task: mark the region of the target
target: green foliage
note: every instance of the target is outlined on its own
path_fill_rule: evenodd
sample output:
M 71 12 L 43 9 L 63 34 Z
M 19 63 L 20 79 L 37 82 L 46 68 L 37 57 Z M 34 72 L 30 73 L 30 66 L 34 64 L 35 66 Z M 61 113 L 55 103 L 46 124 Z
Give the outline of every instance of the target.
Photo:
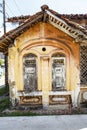
M 36 116 L 40 115 L 35 113 L 29 112 L 20 111 L 17 111 L 13 112 L 10 113 L 4 115 L 6 116 Z
M 7 90 L 6 91 L 6 87 L 2 87 L 1 89 L 0 87 L 0 96 L 4 96 L 2 95 L 6 94 Z
M 11 113 L 2 113 L 3 110 L 5 110 L 5 109 L 9 109 L 9 97 L 6 97 L 4 96 L 7 93 L 6 87 L 2 87 L 2 88 L 0 88 L 0 95 L 1 97 L 0 97 L 0 116 L 35 116 L 35 115 L 38 115 L 36 113 L 32 113 L 28 111 L 26 112 L 27 111 L 15 110 L 15 111 L 11 111 Z M 2 97 L 3 96 L 3 97 Z
M 7 108 L 9 108 L 9 98 L 4 98 L 6 99 L 0 99 L 0 112 L 1 112 Z
M 3 63 L 3 60 L 1 58 L 0 61 L 0 67 Z

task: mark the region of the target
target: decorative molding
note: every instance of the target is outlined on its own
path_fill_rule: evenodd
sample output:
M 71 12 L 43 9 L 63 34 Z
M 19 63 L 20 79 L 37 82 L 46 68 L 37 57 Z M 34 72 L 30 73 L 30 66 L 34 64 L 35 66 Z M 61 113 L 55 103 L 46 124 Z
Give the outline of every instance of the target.
M 24 104 L 37 105 L 41 105 L 42 103 L 42 96 L 20 96 L 20 99 L 19 104 L 22 104 L 20 105 Z
M 60 30 L 64 32 L 75 39 L 80 39 L 75 41 L 78 42 L 84 40 L 82 39 L 87 39 L 87 35 L 83 33 L 83 32 L 78 29 L 75 29 L 67 24 L 66 22 L 59 18 L 55 16 L 48 11 L 47 10 L 48 17 L 49 15 L 48 22 Z
M 49 104 L 51 105 L 53 105 L 62 104 L 60 105 L 65 104 L 71 104 L 72 103 L 71 99 L 71 95 L 50 95 L 49 98 Z
M 42 92 L 40 91 L 35 91 L 31 92 L 23 90 L 22 91 L 18 91 L 18 96 L 41 96 L 42 94 Z
M 87 88 L 85 89 L 83 88 L 80 92 L 80 103 L 87 103 Z

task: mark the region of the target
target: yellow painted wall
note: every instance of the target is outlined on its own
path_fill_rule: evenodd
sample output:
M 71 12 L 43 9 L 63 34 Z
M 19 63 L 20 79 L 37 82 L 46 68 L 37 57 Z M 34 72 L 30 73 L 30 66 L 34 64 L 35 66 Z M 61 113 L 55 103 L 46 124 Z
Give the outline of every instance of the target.
M 15 85 L 17 88 L 17 90 L 23 90 L 23 56 L 26 54 L 30 53 L 34 53 L 38 58 L 38 88 L 39 90 L 48 91 L 46 90 L 50 91 L 52 90 L 52 86 L 51 82 L 52 78 L 51 71 L 52 73 L 51 59 L 52 54 L 57 53 L 61 53 L 65 54 L 66 58 L 66 86 L 67 90 L 75 90 L 76 88 L 79 84 L 79 53 L 80 55 L 79 48 L 79 44 L 77 43 L 75 43 L 74 39 L 69 36 L 63 32 L 59 30 L 51 25 L 47 23 L 40 23 L 42 22 L 38 23 L 29 29 L 21 35 L 15 39 L 15 46 L 9 48 L 9 82 L 13 82 L 13 80 L 15 81 Z M 46 71 L 46 75 L 48 75 L 48 76 L 46 81 L 44 85 L 41 72 L 42 73 L 44 66 L 50 66 L 46 69 L 48 69 L 48 71 Z M 46 47 L 46 51 L 44 53 L 42 50 L 43 47 Z M 14 72 L 14 76 L 11 72 L 11 68 L 12 68 Z M 46 86 L 47 83 L 48 88 L 43 88 L 43 86 Z M 11 76 L 12 74 L 14 78 L 12 80 L 12 76 Z M 46 78 L 44 77 L 43 77 L 44 79 Z

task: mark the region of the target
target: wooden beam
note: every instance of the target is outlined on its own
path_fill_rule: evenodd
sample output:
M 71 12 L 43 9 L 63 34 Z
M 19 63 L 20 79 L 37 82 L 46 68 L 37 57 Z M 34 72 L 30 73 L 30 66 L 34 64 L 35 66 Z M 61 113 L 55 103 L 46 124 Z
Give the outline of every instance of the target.
M 1 47 L 3 50 L 4 47 L 0 45 L 0 49 Z
M 3 53 L 8 49 L 1 49 L 0 47 L 0 52 L 4 52 Z
M 1 44 L 5 45 L 7 44 L 3 42 Z

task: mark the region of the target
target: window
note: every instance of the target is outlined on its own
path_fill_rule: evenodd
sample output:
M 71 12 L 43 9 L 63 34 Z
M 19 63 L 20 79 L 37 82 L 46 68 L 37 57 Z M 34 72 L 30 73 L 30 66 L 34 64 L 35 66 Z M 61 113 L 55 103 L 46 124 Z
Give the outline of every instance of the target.
M 83 45 L 84 46 L 80 46 L 80 83 L 83 85 L 87 85 L 87 46 Z
M 24 90 L 35 91 L 37 90 L 37 59 L 36 55 L 32 54 L 28 54 L 24 56 L 23 59 L 23 69 L 24 83 Z
M 65 69 L 65 56 L 62 54 L 54 54 L 52 57 L 52 90 L 55 90 L 53 91 L 58 90 L 65 90 L 66 85 L 65 81 L 66 82 L 65 72 L 66 74 Z

